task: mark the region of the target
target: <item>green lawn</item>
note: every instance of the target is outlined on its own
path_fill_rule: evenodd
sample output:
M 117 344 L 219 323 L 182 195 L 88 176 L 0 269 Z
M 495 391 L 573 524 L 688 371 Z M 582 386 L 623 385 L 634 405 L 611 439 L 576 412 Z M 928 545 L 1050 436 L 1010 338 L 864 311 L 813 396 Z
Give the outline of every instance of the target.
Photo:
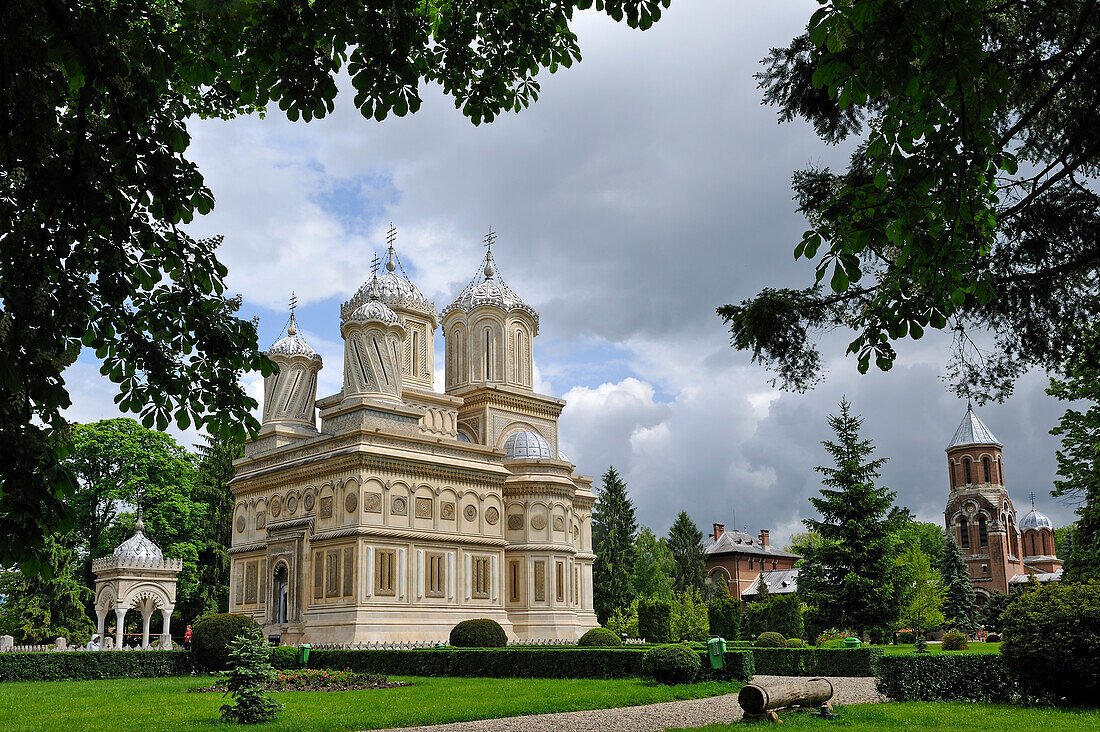
M 930 644 L 926 647 L 930 653 L 935 654 L 995 654 L 1000 652 L 1001 643 L 970 642 L 967 651 L 942 651 L 940 644 Z M 917 652 L 914 644 L 900 644 L 896 645 L 875 646 L 883 649 L 886 655 L 909 655 Z
M 861 704 L 836 708 L 837 720 L 828 721 L 814 718 L 811 712 L 781 713 L 782 729 L 848 730 L 855 732 L 890 729 L 932 730 L 978 732 L 1004 732 L 1008 730 L 1048 730 L 1058 732 L 1077 732 L 1100 729 L 1100 711 L 1064 710 L 983 704 L 951 703 L 914 703 Z M 714 725 L 697 729 L 692 732 L 739 732 L 745 728 L 741 725 Z
M 286 706 L 275 723 L 247 728 L 251 730 L 344 731 L 451 722 L 528 714 L 616 707 L 713 696 L 736 690 L 741 685 L 715 682 L 670 687 L 634 679 L 612 680 L 405 678 L 416 686 L 378 690 L 335 692 L 287 692 L 274 695 Z M 188 730 L 242 730 L 242 726 L 217 724 L 218 709 L 225 700 L 219 693 L 189 694 L 185 690 L 212 683 L 209 677 L 168 678 L 89 681 L 0 683 L 0 730 L 150 730 L 181 732 Z

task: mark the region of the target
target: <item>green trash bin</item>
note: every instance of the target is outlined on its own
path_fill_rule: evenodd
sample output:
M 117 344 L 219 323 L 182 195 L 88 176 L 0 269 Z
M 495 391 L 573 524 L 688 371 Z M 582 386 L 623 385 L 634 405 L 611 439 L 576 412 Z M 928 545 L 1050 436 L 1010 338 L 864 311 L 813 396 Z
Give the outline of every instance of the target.
M 726 641 L 720 637 L 708 638 L 708 656 L 713 669 L 724 669 L 724 656 L 726 648 Z
M 849 637 L 844 640 L 844 644 L 845 648 L 859 648 L 861 645 L 861 639 L 854 637 Z
M 298 660 L 300 668 L 305 668 L 307 667 L 311 646 L 309 643 L 299 645 L 299 656 Z

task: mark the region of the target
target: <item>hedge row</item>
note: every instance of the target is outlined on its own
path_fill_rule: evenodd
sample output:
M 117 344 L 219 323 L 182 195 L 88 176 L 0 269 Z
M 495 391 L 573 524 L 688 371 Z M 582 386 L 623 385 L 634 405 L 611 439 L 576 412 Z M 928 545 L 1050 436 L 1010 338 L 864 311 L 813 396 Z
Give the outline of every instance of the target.
M 1011 702 L 1016 696 L 1017 690 L 1009 675 L 1002 658 L 998 655 L 954 655 L 884 656 L 875 663 L 878 691 L 893 701 L 965 701 L 995 703 Z
M 358 650 L 312 650 L 307 664 L 311 668 L 346 669 L 364 672 L 403 676 L 518 678 L 581 678 L 602 679 L 644 677 L 643 658 L 648 648 L 538 648 L 509 647 L 488 649 L 427 649 L 405 650 L 376 649 Z M 753 674 L 753 658 L 751 652 L 735 651 L 725 653 L 726 667 L 720 670 L 712 670 L 705 651 L 698 651 L 702 664 L 702 679 L 749 680 Z
M 184 650 L 169 651 L 97 652 L 66 652 L 8 653 L 0 654 L 0 682 L 15 681 L 85 680 L 120 678 L 137 678 L 186 675 L 191 673 L 194 667 L 191 653 Z
M 762 675 L 797 676 L 869 677 L 875 675 L 875 661 L 883 656 L 883 650 L 878 648 L 834 649 L 810 647 L 806 648 L 752 648 L 755 672 Z

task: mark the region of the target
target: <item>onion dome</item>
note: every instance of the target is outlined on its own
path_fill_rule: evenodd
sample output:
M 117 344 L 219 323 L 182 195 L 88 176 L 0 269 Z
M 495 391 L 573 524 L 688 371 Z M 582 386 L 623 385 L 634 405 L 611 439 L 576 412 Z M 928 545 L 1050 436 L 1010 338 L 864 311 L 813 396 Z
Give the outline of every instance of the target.
M 341 306 L 341 317 L 346 319 L 371 298 L 372 289 L 377 288 L 377 299 L 390 308 L 409 310 L 427 316 L 435 324 L 438 320 L 438 314 L 435 305 L 429 301 L 419 288 L 405 277 L 396 272 L 398 265 L 392 244 L 384 273 L 374 275 L 360 287 L 352 298 Z
M 448 313 L 458 310 L 469 312 L 481 306 L 494 306 L 507 312 L 518 311 L 526 313 L 533 322 L 534 332 L 537 336 L 538 326 L 538 313 L 528 305 L 509 287 L 498 277 L 491 251 L 487 255 L 481 276 L 475 277 L 460 293 L 453 302 L 442 311 L 441 316 L 445 318 Z
M 1030 529 L 1036 530 L 1045 528 L 1052 530 L 1054 528 L 1051 520 L 1044 514 L 1032 508 L 1024 517 L 1019 524 L 1019 530 L 1024 531 Z
M 143 534 L 144 524 L 139 507 L 136 528 L 136 533 L 117 547 L 112 555 L 123 562 L 132 563 L 142 563 L 159 562 L 163 560 L 163 554 L 160 548 Z
M 303 356 L 309 358 L 318 357 L 314 350 L 298 335 L 298 329 L 294 312 L 292 310 L 287 331 L 287 335 L 274 343 L 268 351 L 268 355 L 295 356 Z
M 554 452 L 546 439 L 536 432 L 525 430 L 514 433 L 507 438 L 503 446 L 507 459 L 554 459 Z
M 1003 446 L 995 436 L 974 413 L 972 405 L 968 403 L 967 412 L 946 449 L 951 450 L 956 448 L 974 445 L 994 445 L 998 447 Z
M 473 443 L 469 436 L 464 433 L 460 431 L 458 432 L 456 437 L 457 441 L 465 443 Z
M 370 283 L 371 287 L 368 292 L 368 299 L 360 304 L 350 315 L 345 317 L 345 322 L 378 322 L 387 325 L 394 325 L 404 327 L 403 321 L 400 316 L 391 309 L 381 298 L 378 278 L 373 278 Z

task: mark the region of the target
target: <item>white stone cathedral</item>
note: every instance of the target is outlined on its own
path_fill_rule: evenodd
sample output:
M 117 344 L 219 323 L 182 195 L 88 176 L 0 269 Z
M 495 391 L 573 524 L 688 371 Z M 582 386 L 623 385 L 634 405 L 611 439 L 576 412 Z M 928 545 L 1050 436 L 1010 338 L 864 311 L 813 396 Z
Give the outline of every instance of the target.
M 464 618 L 492 618 L 514 639 L 574 639 L 597 624 L 592 605 L 592 479 L 579 475 L 558 448 L 558 419 L 565 402 L 533 391 L 533 340 L 538 331 L 538 314 L 499 278 L 490 246 L 480 273 L 441 313 L 405 275 L 393 247 L 392 231 L 385 271 L 371 277 L 341 309 L 341 332 L 344 342 L 342 390 L 317 400 L 317 376 L 323 361 L 302 339 L 292 310 L 287 334 L 267 352 L 281 370 L 265 380 L 262 429 L 235 465 L 230 611 L 250 615 L 285 644 L 441 640 Z M 445 340 L 445 393 L 434 392 L 434 337 L 441 323 Z

